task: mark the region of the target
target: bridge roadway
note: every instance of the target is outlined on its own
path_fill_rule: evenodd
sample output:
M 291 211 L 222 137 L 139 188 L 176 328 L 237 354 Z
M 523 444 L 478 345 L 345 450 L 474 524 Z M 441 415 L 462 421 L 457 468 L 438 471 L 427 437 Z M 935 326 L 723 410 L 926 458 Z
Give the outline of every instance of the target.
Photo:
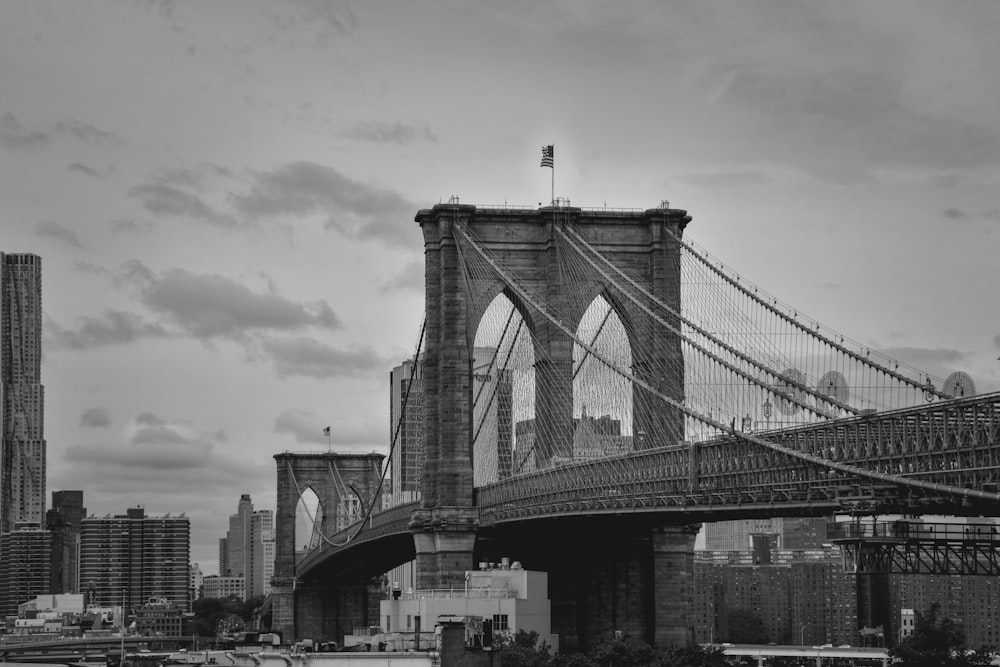
M 651 525 L 692 523 L 740 518 L 786 516 L 818 516 L 841 512 L 939 514 L 1000 517 L 1000 392 L 875 414 L 752 434 L 777 446 L 774 450 L 735 435 L 651 449 L 537 471 L 476 489 L 480 536 L 488 539 L 493 531 L 522 530 L 534 521 L 588 518 L 590 527 L 625 521 L 643 521 Z M 334 535 L 297 561 L 298 576 L 317 574 L 376 575 L 414 557 L 413 541 L 408 525 L 419 501 L 387 509 Z M 892 475 L 916 481 L 917 487 L 893 481 Z

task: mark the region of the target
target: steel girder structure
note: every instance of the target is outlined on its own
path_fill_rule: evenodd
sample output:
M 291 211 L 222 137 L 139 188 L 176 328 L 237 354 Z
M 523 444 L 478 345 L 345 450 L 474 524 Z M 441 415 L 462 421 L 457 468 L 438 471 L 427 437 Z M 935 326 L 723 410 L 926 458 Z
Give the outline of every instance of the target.
M 1000 535 L 995 524 L 951 524 L 896 521 L 861 524 L 855 523 L 832 524 L 829 536 L 842 550 L 845 571 L 860 574 L 941 574 L 1000 576 Z

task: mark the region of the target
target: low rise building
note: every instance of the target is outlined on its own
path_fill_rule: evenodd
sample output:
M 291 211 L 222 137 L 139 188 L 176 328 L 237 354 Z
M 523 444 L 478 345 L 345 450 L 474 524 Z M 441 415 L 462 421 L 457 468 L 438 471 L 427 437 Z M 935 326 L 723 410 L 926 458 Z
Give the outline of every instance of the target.
M 548 573 L 522 569 L 518 563 L 491 569 L 483 563 L 480 569 L 466 572 L 466 585 L 459 589 L 445 589 L 417 590 L 389 594 L 380 604 L 380 620 L 383 626 L 377 629 L 382 636 L 371 640 L 384 644 L 386 650 L 408 650 L 414 647 L 415 639 L 426 643 L 425 634 L 432 639 L 435 626 L 441 617 L 477 619 L 475 623 L 469 623 L 468 628 L 480 628 L 485 643 L 498 635 L 512 634 L 519 630 L 533 631 L 556 652 L 559 646 L 558 635 L 551 633 L 551 605 L 548 596 Z

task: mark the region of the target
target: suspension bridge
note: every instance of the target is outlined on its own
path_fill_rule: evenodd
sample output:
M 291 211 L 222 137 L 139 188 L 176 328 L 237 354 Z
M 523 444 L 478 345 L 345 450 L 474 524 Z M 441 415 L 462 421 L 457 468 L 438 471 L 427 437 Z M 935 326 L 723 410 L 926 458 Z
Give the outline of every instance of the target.
M 805 316 L 726 268 L 682 235 L 691 217 L 666 203 L 648 210 L 579 209 L 562 202 L 538 209 L 462 205 L 456 200 L 416 214 L 424 235 L 426 316 L 398 405 L 389 455 L 276 454 L 278 481 L 274 622 L 286 635 L 331 637 L 368 623 L 377 607 L 370 578 L 415 558 L 419 588 L 458 588 L 475 562 L 515 558 L 528 568 L 549 571 L 554 627 L 564 646 L 581 646 L 620 629 L 659 645 L 690 640 L 693 543 L 701 521 L 770 516 L 822 516 L 836 513 L 1000 515 L 1000 394 L 977 395 L 970 377 L 958 371 L 943 380 L 883 355 Z M 317 495 L 319 506 L 307 550 L 296 551 L 295 514 L 306 488 Z M 387 471 L 415 470 L 407 489 Z

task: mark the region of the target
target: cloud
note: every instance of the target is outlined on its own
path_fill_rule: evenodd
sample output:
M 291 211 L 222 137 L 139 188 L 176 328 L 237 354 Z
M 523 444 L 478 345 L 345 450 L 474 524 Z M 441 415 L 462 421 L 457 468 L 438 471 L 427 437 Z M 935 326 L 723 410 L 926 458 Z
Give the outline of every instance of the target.
M 94 407 L 86 410 L 80 415 L 80 426 L 91 428 L 102 428 L 111 425 L 112 421 L 108 410 L 103 407 Z
M 422 139 L 436 144 L 439 140 L 426 124 L 420 126 L 407 124 L 397 121 L 393 123 L 384 123 L 373 121 L 362 121 L 343 132 L 343 136 L 360 140 L 379 143 L 390 143 L 402 145 L 408 145 L 417 139 Z
M 387 443 L 384 425 L 371 423 L 367 421 L 357 422 L 345 422 L 336 418 L 324 420 L 311 411 L 290 409 L 281 413 L 275 420 L 274 429 L 276 433 L 293 435 L 298 444 L 319 444 L 326 447 L 331 441 L 334 447 L 342 445 L 385 447 Z M 331 426 L 331 436 L 329 440 L 323 433 L 323 428 Z
M 406 232 L 414 232 L 412 221 L 413 213 L 418 207 L 395 192 L 367 185 L 350 179 L 333 168 L 310 162 L 302 161 L 288 164 L 268 172 L 254 172 L 250 192 L 233 196 L 234 203 L 239 212 L 253 220 L 285 216 L 301 218 L 319 216 L 327 228 L 336 230 L 351 238 L 380 240 L 391 245 L 410 246 L 412 239 Z
M 11 150 L 25 150 L 47 145 L 54 136 L 67 137 L 97 146 L 103 146 L 121 144 L 121 139 L 117 134 L 99 129 L 92 125 L 75 119 L 64 119 L 56 122 L 43 129 L 26 127 L 11 112 L 6 112 L 0 118 L 0 144 Z
M 92 178 L 100 178 L 101 174 L 95 170 L 88 166 L 78 162 L 74 162 L 67 166 L 67 170 L 71 172 L 77 172 Z
M 373 373 L 379 373 L 389 366 L 389 361 L 377 355 L 371 347 L 353 347 L 348 350 L 338 349 L 311 338 L 298 337 L 290 340 L 273 339 L 264 342 L 265 351 L 269 354 L 275 365 L 279 375 L 284 376 L 298 375 L 319 378 L 342 377 L 355 377 Z
M 167 183 L 147 183 L 132 187 L 129 191 L 128 195 L 139 200 L 147 211 L 155 214 L 200 219 L 221 226 L 234 226 L 237 222 L 229 217 L 216 211 L 198 196 Z
M 965 211 L 955 208 L 947 208 L 942 210 L 942 214 L 947 218 L 955 220 L 967 219 L 971 216 Z
M 703 189 L 712 190 L 723 188 L 743 188 L 768 185 L 772 179 L 763 173 L 750 171 L 736 171 L 734 172 L 726 172 L 691 174 L 681 177 L 681 179 Z
M 993 336 L 993 342 L 994 346 L 998 349 L 1000 349 L 1000 334 Z
M 293 435 L 297 443 L 326 443 L 326 438 L 322 432 L 323 428 L 330 425 L 321 421 L 313 412 L 291 409 L 283 412 L 275 419 L 274 429 L 276 433 Z
M 166 329 L 158 324 L 145 321 L 141 315 L 125 311 L 108 310 L 98 317 L 81 317 L 77 319 L 75 329 L 65 329 L 51 320 L 47 320 L 43 330 L 46 340 L 46 346 L 81 350 L 110 345 L 129 344 L 145 338 L 162 338 L 171 335 Z
M 42 131 L 25 129 L 12 113 L 6 112 L 0 118 L 0 145 L 10 150 L 27 150 L 46 145 L 50 140 L 50 136 Z
M 38 237 L 50 237 L 77 248 L 81 248 L 81 244 L 75 232 L 54 221 L 41 221 L 35 224 L 35 235 Z
M 401 292 L 412 292 L 422 294 L 425 288 L 425 268 L 424 261 L 422 259 L 409 262 L 396 274 L 387 280 L 379 284 L 378 288 L 381 293 Z
M 248 332 L 265 330 L 295 331 L 310 327 L 336 329 L 341 325 L 337 316 L 325 301 L 305 303 L 288 300 L 273 291 L 262 293 L 253 291 L 245 285 L 218 274 L 194 274 L 182 269 L 172 269 L 157 275 L 136 260 L 123 265 L 117 280 L 119 284 L 131 285 L 136 290 L 142 303 L 156 313 L 167 316 L 187 334 L 196 338 L 207 339 L 219 337 L 236 339 L 243 338 Z
M 124 441 L 95 445 L 71 445 L 65 449 L 65 459 L 76 464 L 89 464 L 140 471 L 147 470 L 155 471 L 176 470 L 206 467 L 218 438 L 215 434 L 199 432 L 187 424 L 165 420 L 151 413 L 145 413 L 130 421 L 122 435 Z
M 88 123 L 73 119 L 69 119 L 56 122 L 53 127 L 54 131 L 60 133 L 73 137 L 81 141 L 97 146 L 113 145 L 121 143 L 120 137 L 113 132 L 101 130 Z

